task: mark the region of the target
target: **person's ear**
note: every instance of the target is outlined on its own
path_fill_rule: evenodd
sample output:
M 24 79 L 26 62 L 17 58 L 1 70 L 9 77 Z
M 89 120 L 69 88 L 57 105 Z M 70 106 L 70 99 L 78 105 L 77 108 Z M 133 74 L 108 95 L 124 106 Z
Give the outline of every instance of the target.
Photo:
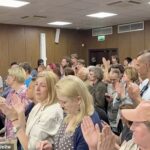
M 77 98 L 77 102 L 80 106 L 81 102 L 81 96 L 78 96 Z

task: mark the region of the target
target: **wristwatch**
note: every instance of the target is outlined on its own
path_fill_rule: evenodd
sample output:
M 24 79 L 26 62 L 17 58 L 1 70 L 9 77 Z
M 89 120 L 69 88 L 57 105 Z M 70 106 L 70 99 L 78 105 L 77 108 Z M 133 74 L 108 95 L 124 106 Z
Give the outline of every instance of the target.
M 21 126 L 16 126 L 18 127 L 13 127 L 13 131 L 16 135 L 17 133 L 21 128 Z

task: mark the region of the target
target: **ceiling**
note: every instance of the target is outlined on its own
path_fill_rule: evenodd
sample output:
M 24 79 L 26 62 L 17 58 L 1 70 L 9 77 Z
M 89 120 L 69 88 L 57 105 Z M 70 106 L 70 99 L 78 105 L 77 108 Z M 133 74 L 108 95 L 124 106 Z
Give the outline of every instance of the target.
M 17 8 L 0 7 L 0 23 L 9 24 L 31 25 L 36 26 L 40 26 L 49 27 L 48 22 L 59 21 L 65 21 L 72 22 L 72 24 L 65 27 L 65 28 L 82 29 L 89 29 L 99 27 L 111 26 L 112 25 L 127 23 L 146 20 L 150 20 L 150 6 L 148 3 L 150 0 L 23 0 L 30 2 L 30 4 L 23 7 Z M 99 19 L 86 17 L 86 15 L 93 13 L 97 13 L 95 12 L 109 12 L 118 14 L 119 15 L 103 19 Z

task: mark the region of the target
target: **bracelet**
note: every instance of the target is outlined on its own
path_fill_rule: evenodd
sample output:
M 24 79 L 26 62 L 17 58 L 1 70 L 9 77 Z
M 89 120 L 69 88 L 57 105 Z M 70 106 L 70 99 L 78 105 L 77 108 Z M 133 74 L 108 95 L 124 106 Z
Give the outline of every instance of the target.
M 16 126 L 18 127 L 13 127 L 13 131 L 16 135 L 17 133 L 21 128 L 21 126 Z
M 10 120 L 13 122 L 18 120 L 18 118 L 14 118 L 16 119 Z

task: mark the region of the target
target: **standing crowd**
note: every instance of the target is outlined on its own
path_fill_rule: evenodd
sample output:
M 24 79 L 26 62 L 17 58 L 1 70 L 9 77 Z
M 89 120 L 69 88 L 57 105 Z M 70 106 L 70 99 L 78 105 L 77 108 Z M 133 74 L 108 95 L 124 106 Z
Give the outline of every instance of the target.
M 133 59 L 129 57 L 125 57 L 123 64 L 120 64 L 118 56 L 111 56 L 111 60 L 106 60 L 106 58 L 102 58 L 102 64 L 97 64 L 94 66 L 85 66 L 85 62 L 83 59 L 79 59 L 77 54 L 73 54 L 69 57 L 63 57 L 60 64 L 50 63 L 45 67 L 43 59 L 39 59 L 37 63 L 37 68 L 33 69 L 28 62 L 16 63 L 18 62 L 13 62 L 8 70 L 8 74 L 5 82 L 0 76 L 0 143 L 13 142 L 17 149 L 18 150 L 150 150 L 150 73 L 150 51 L 146 50 L 138 54 L 136 58 Z

